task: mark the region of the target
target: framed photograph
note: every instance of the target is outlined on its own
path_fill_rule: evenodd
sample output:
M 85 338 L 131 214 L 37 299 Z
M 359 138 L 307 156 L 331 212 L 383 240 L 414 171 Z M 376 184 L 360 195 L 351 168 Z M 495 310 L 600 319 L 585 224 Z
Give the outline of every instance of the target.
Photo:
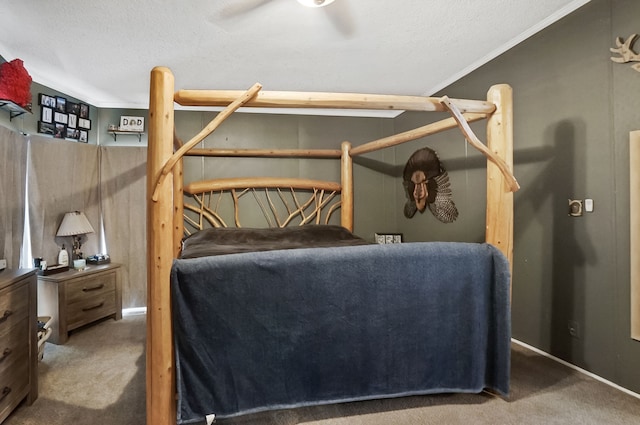
M 80 130 L 72 128 L 69 128 L 67 125 L 66 134 L 66 138 L 78 140 L 80 135 Z
M 379 244 L 389 244 L 402 243 L 403 235 L 400 233 L 375 233 L 375 242 Z
M 88 132 L 84 130 L 79 130 L 79 142 L 88 143 Z
M 54 114 L 54 121 L 57 123 L 61 123 L 66 125 L 68 122 L 68 115 L 64 113 L 61 113 L 57 111 L 55 111 Z
M 43 106 L 41 108 L 41 121 L 45 123 L 52 123 L 53 121 L 53 109 L 49 107 Z
M 82 129 L 90 130 L 91 128 L 91 120 L 80 117 L 79 119 L 78 117 L 78 127 Z
M 54 138 L 65 138 L 66 136 L 66 125 L 61 123 L 55 123 L 54 135 Z
M 53 136 L 55 132 L 55 128 L 54 124 L 40 121 L 38 123 L 38 133 L 47 134 L 47 135 L 51 135 Z
M 69 114 L 73 114 L 78 115 L 79 113 L 79 104 L 74 102 L 67 102 L 66 111 Z
M 76 129 L 77 127 L 77 122 L 78 118 L 76 114 L 70 113 L 68 115 L 68 119 L 67 126 L 70 128 Z
M 58 96 L 56 96 L 56 105 L 55 107 L 56 111 L 57 111 L 64 114 L 65 112 L 66 114 L 66 98 Z
M 144 117 L 126 116 L 120 116 L 120 125 L 119 130 L 124 131 L 140 132 L 144 131 Z
M 38 101 L 39 105 L 44 106 L 42 107 L 55 108 L 56 106 L 56 98 L 45 94 L 40 93 L 38 96 Z
M 79 112 L 78 114 L 80 118 L 88 119 L 89 117 L 89 105 L 82 103 L 80 103 L 79 106 Z

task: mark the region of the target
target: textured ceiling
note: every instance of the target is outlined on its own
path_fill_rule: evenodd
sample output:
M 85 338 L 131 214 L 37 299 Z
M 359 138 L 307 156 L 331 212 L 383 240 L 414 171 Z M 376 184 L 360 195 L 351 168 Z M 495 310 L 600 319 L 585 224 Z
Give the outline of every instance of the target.
M 99 107 L 144 108 L 148 106 L 149 76 L 152 68 L 159 65 L 170 67 L 176 78 L 176 89 L 247 89 L 257 81 L 267 90 L 316 91 L 430 95 L 584 4 L 589 0 L 338 0 L 324 8 L 307 8 L 292 0 L 115 0 L 103 1 L 55 0 L 3 0 L 0 12 L 0 55 L 9 60 L 20 58 L 36 82 Z

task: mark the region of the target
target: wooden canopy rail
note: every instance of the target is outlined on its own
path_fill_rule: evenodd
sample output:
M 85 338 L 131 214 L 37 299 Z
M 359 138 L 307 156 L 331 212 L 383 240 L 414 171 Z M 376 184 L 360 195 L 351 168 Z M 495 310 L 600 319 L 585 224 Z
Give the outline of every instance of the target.
M 353 198 L 352 157 L 403 143 L 459 126 L 468 141 L 487 156 L 486 242 L 496 246 L 512 263 L 513 229 L 513 193 L 518 186 L 510 171 L 513 167 L 513 128 L 512 91 L 508 85 L 495 85 L 489 89 L 486 101 L 427 97 L 360 94 L 277 92 L 260 91 L 261 87 L 257 84 L 247 91 L 175 90 L 173 73 L 166 67 L 156 67 L 151 72 L 149 114 L 149 137 L 147 171 L 148 214 L 147 219 L 147 257 L 148 261 L 146 403 L 147 425 L 167 425 L 176 423 L 175 382 L 174 358 L 169 286 L 172 263 L 178 254 L 183 231 L 183 191 L 195 190 L 192 184 L 183 189 L 182 157 L 186 155 L 220 156 L 303 157 L 341 158 L 341 199 Z M 193 148 L 241 106 L 252 107 L 355 109 L 367 109 L 417 111 L 443 111 L 452 113 L 453 117 L 409 131 L 354 147 L 344 141 L 340 150 L 200 149 Z M 201 132 L 185 144 L 178 144 L 174 154 L 174 102 L 184 106 L 222 106 L 226 107 Z M 467 123 L 487 118 L 487 144 L 484 150 L 475 144 L 479 143 Z M 353 223 L 353 206 L 351 202 L 343 202 L 341 206 L 342 223 Z

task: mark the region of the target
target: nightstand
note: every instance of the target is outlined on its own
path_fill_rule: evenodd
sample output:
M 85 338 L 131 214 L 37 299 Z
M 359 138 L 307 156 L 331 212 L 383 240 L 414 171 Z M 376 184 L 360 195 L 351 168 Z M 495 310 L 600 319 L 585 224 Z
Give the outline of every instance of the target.
M 104 265 L 90 265 L 84 270 L 72 270 L 50 275 L 39 275 L 37 279 L 38 283 L 38 316 L 47 316 L 51 317 L 50 327 L 52 331 L 48 341 L 54 344 L 64 344 L 68 339 L 70 331 L 108 317 L 118 320 L 122 318 L 121 279 L 121 264 L 111 263 Z

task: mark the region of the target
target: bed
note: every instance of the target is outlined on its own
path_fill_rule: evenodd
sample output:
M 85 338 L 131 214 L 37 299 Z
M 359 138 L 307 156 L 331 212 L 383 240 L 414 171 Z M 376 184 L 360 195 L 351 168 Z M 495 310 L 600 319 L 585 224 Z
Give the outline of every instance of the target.
M 511 88 L 504 84 L 489 88 L 487 100 L 476 100 L 363 94 L 266 92 L 258 83 L 246 91 L 212 90 L 175 90 L 171 70 L 156 66 L 151 73 L 147 182 L 148 202 L 147 424 L 197 423 L 274 409 L 420 394 L 490 391 L 505 395 L 509 392 L 510 294 L 513 229 L 513 193 L 519 187 L 512 173 L 512 119 Z M 487 156 L 487 199 L 485 243 L 413 243 L 377 245 L 353 235 L 353 157 L 458 127 L 468 142 Z M 340 150 L 204 149 L 195 147 L 232 113 L 241 107 L 389 109 L 450 112 L 451 117 L 420 128 L 356 146 L 344 141 Z M 214 179 L 183 184 L 183 157 L 196 155 L 206 157 L 245 157 L 330 158 L 340 162 L 340 182 L 275 177 Z M 225 108 L 200 132 L 184 144 L 176 137 L 173 118 L 175 103 L 184 106 L 220 106 Z M 267 229 L 241 228 L 239 209 L 241 196 L 259 193 L 267 197 L 258 202 L 264 213 L 276 211 L 275 202 L 285 203 L 286 215 L 270 217 Z M 478 140 L 468 123 L 487 119 L 487 146 Z M 214 200 L 225 194 L 231 197 L 231 219 L 224 219 Z M 330 223 L 338 215 L 339 225 Z

